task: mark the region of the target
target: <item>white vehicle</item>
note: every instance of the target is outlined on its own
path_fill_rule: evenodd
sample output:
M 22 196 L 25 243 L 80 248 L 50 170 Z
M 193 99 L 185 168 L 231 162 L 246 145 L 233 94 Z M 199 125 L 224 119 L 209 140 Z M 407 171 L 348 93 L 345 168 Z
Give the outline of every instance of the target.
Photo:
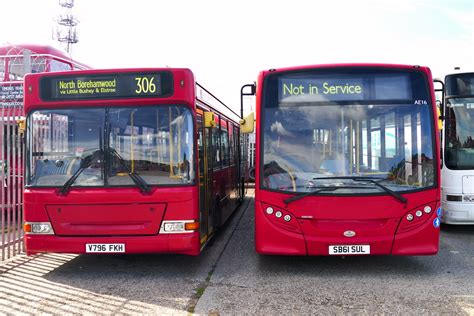
M 458 73 L 445 76 L 443 111 L 444 119 L 444 125 L 442 137 L 443 162 L 442 165 L 442 205 L 443 213 L 442 222 L 449 224 L 474 224 L 474 73 Z

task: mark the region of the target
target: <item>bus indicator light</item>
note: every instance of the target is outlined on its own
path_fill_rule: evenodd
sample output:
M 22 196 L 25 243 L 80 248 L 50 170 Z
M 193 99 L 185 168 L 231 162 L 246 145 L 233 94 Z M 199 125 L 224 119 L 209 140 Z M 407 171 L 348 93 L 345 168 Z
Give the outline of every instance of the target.
M 277 218 L 281 218 L 282 216 L 282 212 L 278 211 L 275 213 L 275 215 Z
M 417 210 L 415 214 L 416 214 L 417 217 L 421 217 L 423 213 L 421 210 Z
M 408 221 L 412 221 L 414 218 L 415 217 L 411 214 L 408 214 L 406 218 Z
M 194 231 L 199 229 L 199 222 L 192 222 L 190 223 L 185 223 L 185 230 L 188 231 Z
M 284 216 L 284 220 L 287 222 L 289 222 L 291 220 L 291 216 L 287 214 L 287 215 Z
M 24 226 L 24 232 L 26 233 L 30 233 L 31 231 L 31 224 L 27 223 L 25 223 Z
M 432 210 L 430 206 L 425 206 L 424 208 L 424 212 L 427 214 L 431 213 Z

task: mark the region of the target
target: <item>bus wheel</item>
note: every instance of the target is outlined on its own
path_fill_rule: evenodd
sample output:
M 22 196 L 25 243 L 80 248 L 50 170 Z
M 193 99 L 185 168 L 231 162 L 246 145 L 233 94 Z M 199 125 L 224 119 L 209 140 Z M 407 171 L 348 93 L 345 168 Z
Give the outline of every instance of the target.
M 252 166 L 249 170 L 249 180 L 251 181 L 255 181 L 255 168 L 253 167 Z

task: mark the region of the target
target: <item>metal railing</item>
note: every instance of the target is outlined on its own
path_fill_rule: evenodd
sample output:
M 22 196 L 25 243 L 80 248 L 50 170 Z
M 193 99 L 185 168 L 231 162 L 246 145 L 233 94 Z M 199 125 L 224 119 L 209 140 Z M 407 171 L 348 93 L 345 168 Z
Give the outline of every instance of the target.
M 23 252 L 23 194 L 23 175 L 24 139 L 20 132 L 18 121 L 23 117 L 23 74 L 31 72 L 31 64 L 36 64 L 38 59 L 31 57 L 32 52 L 21 48 L 7 46 L 10 50 L 0 55 L 0 173 L 0 262 L 11 258 Z
M 3 261 L 23 252 L 23 231 L 22 227 L 23 211 L 23 196 L 22 192 L 23 184 L 23 166 L 24 144 L 23 138 L 20 134 L 17 120 L 20 118 L 13 115 L 14 109 L 3 106 L 1 108 L 2 119 L 0 121 L 0 140 L 1 144 L 0 169 L 0 196 L 1 215 L 0 232 L 0 261 Z

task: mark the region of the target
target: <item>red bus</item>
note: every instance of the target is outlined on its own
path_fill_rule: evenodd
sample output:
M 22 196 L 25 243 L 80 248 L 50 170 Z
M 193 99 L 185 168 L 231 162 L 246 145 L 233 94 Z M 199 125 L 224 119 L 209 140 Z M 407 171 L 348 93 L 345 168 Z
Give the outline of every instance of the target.
M 256 89 L 256 148 L 255 237 L 256 251 L 261 254 L 307 255 L 432 255 L 438 252 L 440 218 L 440 199 L 439 148 L 435 99 L 431 73 L 428 67 L 381 64 L 331 64 L 267 70 L 260 73 Z
M 26 171 L 24 197 L 25 241 L 27 255 L 42 252 L 93 253 L 176 253 L 197 255 L 219 227 L 225 223 L 242 199 L 240 164 L 237 153 L 240 149 L 239 117 L 209 92 L 195 82 L 193 74 L 189 69 L 167 69 L 88 70 L 70 73 L 42 74 L 28 75 L 25 79 L 25 107 L 27 119 L 26 146 Z

